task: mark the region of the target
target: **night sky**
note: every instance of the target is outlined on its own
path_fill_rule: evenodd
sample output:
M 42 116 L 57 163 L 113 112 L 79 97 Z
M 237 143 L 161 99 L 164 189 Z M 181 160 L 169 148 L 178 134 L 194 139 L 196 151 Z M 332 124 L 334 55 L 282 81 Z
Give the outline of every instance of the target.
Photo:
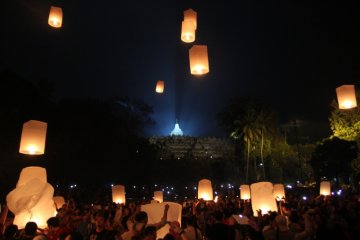
M 359 7 L 336 1 L 285 1 L 244 1 L 224 0 L 220 1 L 200 0 L 185 1 L 181 0 L 123 0 L 119 1 L 97 0 L 55 1 L 33 0 L 4 0 L 0 8 L 0 69 L 9 69 L 34 81 L 45 78 L 52 82 L 55 88 L 55 99 L 92 97 L 102 99 L 119 96 L 125 96 L 142 100 L 154 108 L 153 118 L 157 124 L 146 132 L 150 135 L 166 135 L 170 133 L 177 118 L 185 134 L 204 136 L 221 135 L 215 116 L 232 96 L 253 96 L 264 100 L 279 110 L 282 122 L 298 119 L 327 127 L 331 101 L 336 97 L 335 88 L 343 84 L 358 84 L 360 77 L 360 22 Z M 188 50 L 192 45 L 181 42 L 180 34 L 183 11 L 190 8 L 198 12 L 198 25 L 195 43 L 208 45 L 210 73 L 201 77 L 192 76 L 189 69 Z M 63 7 L 63 27 L 59 29 L 52 28 L 46 23 L 51 5 Z M 165 80 L 165 92 L 161 95 L 154 92 L 156 80 Z

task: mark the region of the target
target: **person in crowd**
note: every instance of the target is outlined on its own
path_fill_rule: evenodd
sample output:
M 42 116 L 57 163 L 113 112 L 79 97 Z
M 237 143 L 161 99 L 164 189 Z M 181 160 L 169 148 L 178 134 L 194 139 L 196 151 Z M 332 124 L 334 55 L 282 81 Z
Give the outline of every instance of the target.
M 100 210 L 96 215 L 95 220 L 95 228 L 91 233 L 89 239 L 92 240 L 115 240 L 115 238 L 116 232 L 112 230 L 106 229 L 106 225 L 108 218 L 109 215 L 108 212 L 104 210 Z
M 34 222 L 27 222 L 24 229 L 21 232 L 18 239 L 21 240 L 32 240 L 38 233 L 37 234 L 38 227 L 36 223 Z

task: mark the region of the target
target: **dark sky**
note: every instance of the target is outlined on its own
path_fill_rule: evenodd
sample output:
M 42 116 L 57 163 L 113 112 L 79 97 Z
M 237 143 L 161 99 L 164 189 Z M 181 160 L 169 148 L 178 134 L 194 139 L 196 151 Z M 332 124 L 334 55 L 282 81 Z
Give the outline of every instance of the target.
M 154 108 L 153 118 L 157 123 L 148 133 L 156 135 L 169 134 L 177 118 L 183 131 L 189 135 L 219 135 L 215 116 L 231 97 L 249 95 L 263 99 L 278 109 L 283 120 L 300 119 L 306 122 L 327 124 L 331 102 L 335 97 L 335 88 L 343 84 L 358 84 L 360 77 L 360 22 L 359 7 L 336 1 L 285 1 L 185 0 L 88 0 L 56 1 L 34 0 L 4 0 L 0 8 L 0 68 L 12 70 L 32 80 L 46 78 L 54 83 L 56 99 L 92 97 L 103 99 L 108 97 L 125 96 L 143 100 Z M 193 45 L 180 42 L 180 32 L 183 11 L 192 7 L 198 14 L 198 26 L 195 44 L 208 44 L 210 73 L 201 77 L 195 77 L 189 74 L 188 49 Z M 62 6 L 64 15 L 62 29 L 51 28 L 47 23 L 50 5 Z M 165 93 L 161 95 L 154 92 L 156 80 L 165 80 Z

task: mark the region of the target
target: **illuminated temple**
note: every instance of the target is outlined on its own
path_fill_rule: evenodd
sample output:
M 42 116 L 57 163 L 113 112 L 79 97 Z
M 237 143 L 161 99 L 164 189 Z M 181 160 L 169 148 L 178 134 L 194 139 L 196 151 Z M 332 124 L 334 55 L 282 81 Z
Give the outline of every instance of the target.
M 183 135 L 183 131 L 181 129 L 178 123 L 176 123 L 174 128 L 171 132 L 169 136 L 154 136 L 149 139 L 150 143 L 156 145 L 159 151 L 161 161 L 162 160 L 169 160 L 174 159 L 178 160 L 182 159 L 199 160 L 207 160 L 228 159 L 232 159 L 235 154 L 235 148 L 232 142 L 228 139 L 224 139 L 212 137 L 199 137 Z

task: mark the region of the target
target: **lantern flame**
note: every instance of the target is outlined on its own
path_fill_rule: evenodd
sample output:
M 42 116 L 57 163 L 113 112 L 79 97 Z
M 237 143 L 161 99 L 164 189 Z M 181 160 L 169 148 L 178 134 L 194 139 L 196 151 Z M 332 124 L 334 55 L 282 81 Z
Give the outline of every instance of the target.
M 51 6 L 48 20 L 48 24 L 53 27 L 56 28 L 61 28 L 62 24 L 62 19 L 63 15 L 62 8 L 53 6 Z

